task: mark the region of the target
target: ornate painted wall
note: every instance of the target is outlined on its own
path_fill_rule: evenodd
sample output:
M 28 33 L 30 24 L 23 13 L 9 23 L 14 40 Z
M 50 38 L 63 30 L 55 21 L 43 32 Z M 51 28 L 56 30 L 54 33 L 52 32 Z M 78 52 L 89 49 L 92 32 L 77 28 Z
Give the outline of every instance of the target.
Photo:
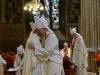
M 23 13 L 22 6 L 23 2 L 20 1 L 22 0 L 16 1 L 18 0 L 0 0 L 0 14 L 1 12 L 0 17 L 0 51 L 7 52 L 7 51 L 11 51 L 16 52 L 16 47 L 20 45 L 21 44 L 25 45 L 25 36 L 24 38 L 25 32 L 25 28 L 24 21 L 23 17 L 25 17 L 21 14 Z M 19 14 L 20 12 L 20 16 Z M 23 19 L 23 23 L 22 21 Z
M 4 23 L 6 24 L 2 23 L 0 25 L 0 51 L 7 52 L 8 51 L 12 51 L 16 52 L 16 47 L 20 45 L 21 44 L 25 45 L 24 44 L 24 34 L 25 36 L 24 31 L 24 26 L 21 24 L 9 24 L 11 25 Z
M 9 23 L 20 23 L 22 20 L 22 1 L 20 0 L 6 0 L 6 4 L 5 2 L 6 6 L 5 4 L 6 9 L 5 13 L 6 12 L 5 14 L 6 18 L 6 22 Z

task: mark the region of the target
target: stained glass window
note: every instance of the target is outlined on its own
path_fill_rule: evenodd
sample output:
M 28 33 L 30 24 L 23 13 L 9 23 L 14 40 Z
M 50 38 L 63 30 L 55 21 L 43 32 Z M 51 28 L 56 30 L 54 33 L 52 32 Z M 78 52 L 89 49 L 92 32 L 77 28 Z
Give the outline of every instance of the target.
M 45 9 L 44 14 L 46 18 L 48 23 L 48 27 L 50 27 L 52 29 L 59 29 L 59 0 L 44 0 L 44 5 Z M 50 20 L 50 18 L 51 18 L 51 19 Z M 50 24 L 50 25 L 49 26 L 49 24 Z

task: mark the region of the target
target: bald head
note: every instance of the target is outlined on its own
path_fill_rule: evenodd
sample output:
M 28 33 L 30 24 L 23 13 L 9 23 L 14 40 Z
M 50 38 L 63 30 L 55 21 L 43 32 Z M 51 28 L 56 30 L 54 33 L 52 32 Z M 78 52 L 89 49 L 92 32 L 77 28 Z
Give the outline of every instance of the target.
M 68 48 L 68 44 L 66 43 L 63 44 L 63 45 L 66 50 Z

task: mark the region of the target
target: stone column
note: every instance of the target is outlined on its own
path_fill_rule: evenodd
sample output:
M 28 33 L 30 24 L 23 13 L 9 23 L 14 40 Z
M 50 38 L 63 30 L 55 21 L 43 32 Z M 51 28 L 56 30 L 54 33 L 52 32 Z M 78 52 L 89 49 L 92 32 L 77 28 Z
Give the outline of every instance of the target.
M 98 32 L 97 31 L 98 36 L 98 40 L 97 38 L 98 42 L 97 40 L 98 48 L 100 48 L 100 0 L 97 0 L 97 16 L 98 14 L 97 19 L 97 26 L 98 24 L 97 28 Z
M 88 41 L 89 45 L 88 47 L 90 48 L 94 48 L 94 11 L 95 11 L 93 2 L 95 1 L 93 0 L 89 0 L 89 6 L 90 10 L 88 11 L 90 15 L 87 17 L 91 17 L 89 19 L 89 41 L 90 39 L 89 43 Z
M 80 32 L 84 39 L 87 46 L 89 46 L 88 41 L 89 43 L 89 39 L 87 38 L 89 38 L 89 34 L 88 23 L 89 22 L 88 19 L 88 12 L 87 11 L 89 10 L 88 5 L 88 0 L 81 0 L 81 24 L 80 31 L 82 32 Z M 87 35 L 87 36 L 86 37 L 86 35 Z
M 96 8 L 97 10 L 96 3 L 97 5 L 96 1 L 98 0 L 95 0 L 93 6 L 94 4 L 94 37 L 95 35 L 94 40 L 94 48 L 97 48 L 97 29 L 96 31 L 97 25 L 97 20 L 96 22 L 97 18 L 97 12 Z
M 2 0 L 2 6 L 1 10 L 2 8 L 2 14 L 1 12 L 2 16 L 2 22 L 6 22 L 5 17 L 5 0 Z
M 87 47 L 90 47 L 94 49 L 100 47 L 100 25 L 99 27 L 100 23 L 100 10 L 99 5 L 100 7 L 100 1 L 98 0 L 81 0 L 81 19 L 80 32 L 84 39 Z

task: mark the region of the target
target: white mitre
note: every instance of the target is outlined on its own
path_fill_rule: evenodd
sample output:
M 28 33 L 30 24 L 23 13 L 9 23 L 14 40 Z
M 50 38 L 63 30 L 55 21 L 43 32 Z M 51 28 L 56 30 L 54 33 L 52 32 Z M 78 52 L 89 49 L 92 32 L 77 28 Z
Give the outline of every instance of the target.
M 20 54 L 24 54 L 24 49 L 23 45 L 19 45 L 21 46 L 17 47 L 17 53 Z
M 29 22 L 33 32 L 37 29 L 37 27 L 36 23 L 32 22 Z
M 40 18 L 36 17 L 36 21 L 37 27 L 38 29 L 47 28 L 48 30 L 48 27 L 46 25 L 47 22 L 43 14 Z
M 70 27 L 70 34 L 76 34 L 77 32 L 76 31 L 76 27 L 71 29 Z

